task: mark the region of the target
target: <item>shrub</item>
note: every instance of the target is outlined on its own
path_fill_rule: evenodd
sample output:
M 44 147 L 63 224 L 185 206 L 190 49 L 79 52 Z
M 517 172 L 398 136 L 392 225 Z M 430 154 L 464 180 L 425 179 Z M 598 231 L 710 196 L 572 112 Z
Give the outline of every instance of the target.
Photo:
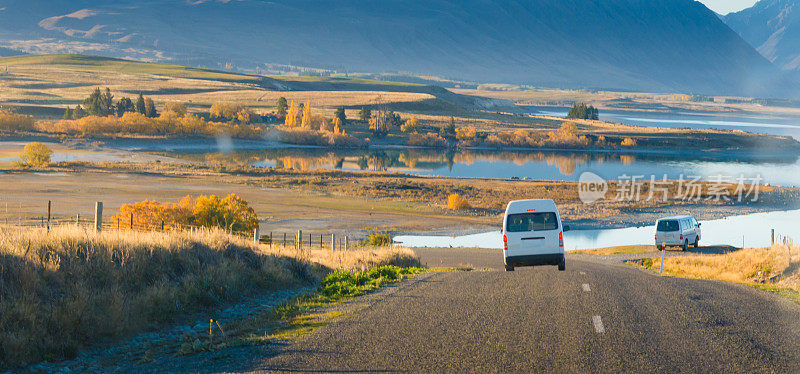
M 625 138 L 621 143 L 622 146 L 627 147 L 634 147 L 637 145 L 637 141 L 635 139 L 629 138 Z
M 474 141 L 476 137 L 477 133 L 475 129 L 471 127 L 467 127 L 465 128 L 458 128 L 456 131 L 456 139 L 460 140 L 461 141 Z
M 180 117 L 184 116 L 189 112 L 185 104 L 181 102 L 166 102 L 163 112 L 170 112 L 175 113 L 176 117 Z
M 50 164 L 52 152 L 45 144 L 37 142 L 27 143 L 22 152 L 19 156 L 23 165 L 35 167 L 46 166 Z
M 0 131 L 35 131 L 33 116 L 14 113 L 8 110 L 0 110 Z
M 472 208 L 467 200 L 467 199 L 456 193 L 452 193 L 454 194 L 449 195 L 448 199 L 447 204 L 448 209 L 455 210 L 467 209 Z
M 420 124 L 419 120 L 416 117 L 412 116 L 411 118 L 406 121 L 401 126 L 401 131 L 404 132 L 416 132 L 419 130 Z
M 147 200 L 131 204 L 124 204 L 120 209 L 120 213 L 113 218 L 118 222 L 122 223 L 121 227 L 129 227 L 132 215 L 134 228 L 141 229 L 159 229 L 163 221 L 166 227 L 185 225 L 195 225 L 210 228 L 221 228 L 235 232 L 248 234 L 258 227 L 258 219 L 253 209 L 241 198 L 235 194 L 231 194 L 222 199 L 214 195 L 209 196 L 201 195 L 195 200 L 189 195 L 176 204 L 155 202 Z
M 444 147 L 447 145 L 447 141 L 442 137 L 438 134 L 434 133 L 418 134 L 420 133 L 410 133 L 408 140 L 408 145 L 414 146 L 435 147 Z
M 377 231 L 372 229 L 371 227 L 366 228 L 367 233 L 367 237 L 366 244 L 372 246 L 386 246 L 394 244 L 390 234 L 386 231 Z

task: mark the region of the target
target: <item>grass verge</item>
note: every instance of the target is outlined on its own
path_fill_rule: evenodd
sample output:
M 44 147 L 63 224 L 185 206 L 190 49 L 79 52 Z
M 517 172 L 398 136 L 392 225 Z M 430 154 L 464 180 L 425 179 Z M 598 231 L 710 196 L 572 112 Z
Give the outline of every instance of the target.
M 319 283 L 334 269 L 391 265 L 410 266 L 419 264 L 411 251 L 383 248 L 332 253 L 324 250 L 298 252 L 294 249 L 253 245 L 250 240 L 213 230 L 201 230 L 191 234 L 187 232 L 148 233 L 111 231 L 95 234 L 90 230 L 75 226 L 63 226 L 50 229 L 0 227 L 0 369 L 18 367 L 44 360 L 51 361 L 73 358 L 83 347 L 99 344 L 134 333 L 153 329 L 187 314 L 209 310 L 261 293 Z
M 800 302 L 800 246 L 792 245 L 774 245 L 768 248 L 754 248 L 719 254 L 702 254 L 698 255 L 669 257 L 664 260 L 664 274 L 670 276 L 701 279 L 713 279 L 739 283 L 752 286 L 788 297 L 796 302 Z M 648 258 L 629 262 L 632 264 L 648 270 L 658 270 L 661 266 L 661 258 Z
M 241 321 L 232 327 L 233 334 L 224 340 L 214 343 L 197 339 L 183 343 L 178 355 L 187 355 L 209 351 L 214 351 L 236 346 L 268 344 L 277 339 L 296 338 L 312 332 L 340 318 L 347 317 L 344 311 L 331 311 L 324 308 L 371 292 L 387 284 L 397 282 L 428 270 L 420 267 L 400 267 L 393 265 L 385 265 L 363 270 L 336 270 L 326 276 L 320 284 L 317 292 L 300 296 L 273 309 L 265 314 Z

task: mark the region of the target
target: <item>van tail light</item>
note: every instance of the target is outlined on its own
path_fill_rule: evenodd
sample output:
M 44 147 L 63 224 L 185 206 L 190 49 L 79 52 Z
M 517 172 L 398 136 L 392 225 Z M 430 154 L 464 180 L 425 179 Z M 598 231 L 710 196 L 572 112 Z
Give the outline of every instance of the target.
M 559 234 L 559 247 L 564 247 L 563 236 L 563 231 L 560 231 Z
M 680 236 L 680 240 L 683 240 L 684 239 L 682 235 Z
M 506 235 L 503 235 L 503 246 L 504 244 L 503 250 L 506 251 L 508 250 L 508 240 Z

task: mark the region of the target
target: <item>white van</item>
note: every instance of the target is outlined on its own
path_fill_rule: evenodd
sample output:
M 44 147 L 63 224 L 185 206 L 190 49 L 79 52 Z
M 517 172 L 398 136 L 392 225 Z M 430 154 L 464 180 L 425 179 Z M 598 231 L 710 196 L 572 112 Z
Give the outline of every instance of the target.
M 516 266 L 557 265 L 559 270 L 565 271 L 565 259 L 563 237 L 563 232 L 569 230 L 569 226 L 563 226 L 556 206 L 552 200 L 538 199 L 540 200 L 525 200 L 513 201 L 509 203 L 506 210 L 502 229 L 505 266 L 506 271 L 513 271 Z
M 680 246 L 685 252 L 691 243 L 697 249 L 701 236 L 700 224 L 693 216 L 685 215 L 683 216 L 676 216 L 659 219 L 656 224 L 655 244 L 659 250 L 663 250 L 667 246 Z

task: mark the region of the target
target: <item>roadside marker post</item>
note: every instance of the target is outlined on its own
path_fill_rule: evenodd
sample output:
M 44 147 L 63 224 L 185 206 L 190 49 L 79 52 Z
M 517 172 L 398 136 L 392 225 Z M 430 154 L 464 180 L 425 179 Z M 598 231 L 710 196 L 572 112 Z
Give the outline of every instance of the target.
M 662 243 L 661 257 L 660 270 L 660 275 L 663 275 L 664 265 L 666 248 L 665 243 Z

